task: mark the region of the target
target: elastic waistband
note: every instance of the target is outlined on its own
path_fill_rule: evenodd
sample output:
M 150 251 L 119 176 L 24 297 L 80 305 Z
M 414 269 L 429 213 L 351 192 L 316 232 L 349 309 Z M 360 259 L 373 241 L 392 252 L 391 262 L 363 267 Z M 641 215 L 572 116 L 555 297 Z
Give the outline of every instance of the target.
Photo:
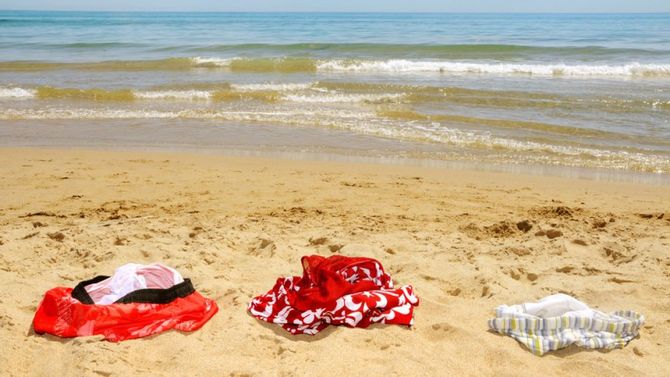
M 166 289 L 141 289 L 131 292 L 114 302 L 115 304 L 140 303 L 167 304 L 178 298 L 186 297 L 195 291 L 190 279 L 184 279 L 183 282 Z M 85 287 L 91 284 L 97 283 L 109 278 L 109 276 L 97 276 L 97 277 L 78 283 L 71 293 L 72 297 L 84 304 L 96 305 L 86 290 Z

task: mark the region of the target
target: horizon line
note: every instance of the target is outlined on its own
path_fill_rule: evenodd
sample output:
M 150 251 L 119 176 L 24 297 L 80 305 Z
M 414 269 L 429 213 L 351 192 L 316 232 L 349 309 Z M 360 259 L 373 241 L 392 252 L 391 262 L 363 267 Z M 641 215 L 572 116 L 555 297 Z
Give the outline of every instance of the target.
M 291 13 L 314 14 L 383 14 L 593 14 L 597 15 L 632 14 L 656 14 L 661 15 L 670 14 L 670 11 L 624 11 L 602 12 L 581 11 L 577 12 L 571 11 L 557 11 L 553 12 L 541 11 L 524 11 L 520 12 L 504 11 L 493 11 L 489 12 L 471 11 L 264 11 L 250 10 L 246 11 L 238 10 L 239 11 L 213 10 L 209 11 L 205 10 L 111 10 L 53 9 L 0 9 L 0 12 L 70 12 L 93 13 L 205 13 L 246 13 L 250 14 L 257 13 L 269 13 L 284 14 Z

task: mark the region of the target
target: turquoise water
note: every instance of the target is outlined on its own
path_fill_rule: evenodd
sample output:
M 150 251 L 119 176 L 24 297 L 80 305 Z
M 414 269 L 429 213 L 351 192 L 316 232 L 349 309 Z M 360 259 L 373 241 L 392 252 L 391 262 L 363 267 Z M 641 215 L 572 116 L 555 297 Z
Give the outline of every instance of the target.
M 362 56 L 367 57 L 403 57 L 519 61 L 540 61 L 557 59 L 568 62 L 668 62 L 670 55 L 670 14 L 614 15 L 542 14 L 536 15 L 464 14 L 349 14 L 167 13 L 0 12 L 0 55 L 3 60 L 22 60 L 91 61 L 102 57 L 121 60 L 154 59 L 203 53 L 221 54 L 225 56 L 310 55 L 322 57 Z
M 504 14 L 413 14 L 169 13 L 10 12 L 0 10 L 0 133 L 6 145 L 17 142 L 17 130 L 36 124 L 70 123 L 66 132 L 76 133 L 76 124 L 89 121 L 123 128 L 141 122 L 160 126 L 152 139 L 199 122 L 221 128 L 227 124 L 263 126 L 263 132 L 292 132 L 298 140 L 307 128 L 338 130 L 361 138 L 359 146 L 349 138 L 339 149 L 354 147 L 367 153 L 398 153 L 443 159 L 607 169 L 669 174 L 670 166 L 670 14 Z M 316 142 L 311 138 L 307 146 L 313 150 L 336 141 Z M 227 133 L 226 145 L 236 144 Z M 387 149 L 388 140 L 399 144 Z

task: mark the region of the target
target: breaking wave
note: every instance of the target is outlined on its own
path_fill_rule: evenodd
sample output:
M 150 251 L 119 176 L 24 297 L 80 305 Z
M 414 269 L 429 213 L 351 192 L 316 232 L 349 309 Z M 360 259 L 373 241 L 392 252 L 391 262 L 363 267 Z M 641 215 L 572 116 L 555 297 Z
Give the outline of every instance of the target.
M 670 77 L 670 64 L 655 64 L 632 62 L 621 64 L 517 63 L 501 62 L 475 62 L 448 60 L 420 60 L 398 59 L 375 60 L 355 59 L 320 59 L 304 57 L 242 58 L 193 57 L 195 58 L 173 58 L 157 60 L 86 62 L 82 63 L 65 63 L 22 61 L 0 62 L 0 71 L 18 72 L 29 71 L 58 70 L 109 71 L 184 71 L 196 69 L 224 69 L 232 72 L 247 73 L 305 73 L 328 72 L 382 74 L 441 74 L 520 75 L 543 77 L 585 77 L 618 78 L 651 77 Z

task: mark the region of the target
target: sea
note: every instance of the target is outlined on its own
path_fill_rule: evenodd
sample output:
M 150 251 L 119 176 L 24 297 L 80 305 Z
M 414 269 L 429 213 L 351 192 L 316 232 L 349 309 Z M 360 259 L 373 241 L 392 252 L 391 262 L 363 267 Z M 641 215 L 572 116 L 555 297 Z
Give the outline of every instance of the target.
M 0 146 L 79 146 L 178 149 L 230 152 L 307 154 L 348 158 L 425 161 L 539 171 L 592 172 L 596 175 L 639 175 L 670 178 L 670 14 L 530 14 L 376 13 L 121 13 L 0 11 Z

